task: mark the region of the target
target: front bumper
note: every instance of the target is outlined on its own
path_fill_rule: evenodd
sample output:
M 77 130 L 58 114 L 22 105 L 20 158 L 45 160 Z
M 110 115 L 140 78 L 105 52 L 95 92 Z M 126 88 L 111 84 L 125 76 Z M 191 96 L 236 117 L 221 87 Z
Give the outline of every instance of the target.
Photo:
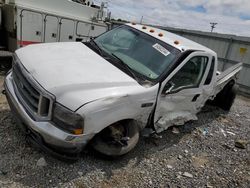
M 12 73 L 10 72 L 5 79 L 4 85 L 6 92 L 6 96 L 11 109 L 19 123 L 19 124 L 25 131 L 29 135 L 32 142 L 41 147 L 41 149 L 45 150 L 50 153 L 60 157 L 60 155 L 65 157 L 70 155 L 70 157 L 76 154 L 81 152 L 87 144 L 88 142 L 95 135 L 75 135 L 69 134 L 54 126 L 51 122 L 47 121 L 34 121 L 28 114 L 24 108 L 19 101 L 14 90 L 13 80 L 12 77 Z

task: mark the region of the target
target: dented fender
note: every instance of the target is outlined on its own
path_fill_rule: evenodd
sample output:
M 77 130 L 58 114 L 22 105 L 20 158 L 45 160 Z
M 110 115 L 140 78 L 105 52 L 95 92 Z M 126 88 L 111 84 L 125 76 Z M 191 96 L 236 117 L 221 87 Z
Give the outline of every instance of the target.
M 128 94 L 117 96 L 104 98 L 96 100 L 85 105 L 78 109 L 77 114 L 83 114 L 85 118 L 84 127 L 84 133 L 89 134 L 94 134 L 98 133 L 108 126 L 113 124 L 119 121 L 124 120 L 130 119 L 136 121 L 136 122 L 140 129 L 142 129 L 146 126 L 149 116 L 153 109 L 155 105 L 157 90 L 153 89 L 149 89 L 149 92 L 145 93 L 133 94 Z

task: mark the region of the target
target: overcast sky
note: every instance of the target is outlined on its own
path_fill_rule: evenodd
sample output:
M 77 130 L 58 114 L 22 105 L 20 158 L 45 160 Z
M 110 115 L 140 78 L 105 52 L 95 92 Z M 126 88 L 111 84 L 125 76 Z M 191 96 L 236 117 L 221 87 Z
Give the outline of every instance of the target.
M 215 32 L 233 34 L 245 36 L 250 36 L 250 0 L 140 0 L 136 1 L 130 0 L 104 0 L 104 2 L 108 2 L 109 9 L 112 13 L 112 17 L 117 18 L 125 19 L 131 21 L 135 21 L 139 22 L 143 15 L 143 23 L 148 24 L 154 24 L 173 27 L 206 31 L 211 31 L 210 22 L 217 22 L 218 24 L 216 27 Z M 98 4 L 101 0 L 95 0 Z

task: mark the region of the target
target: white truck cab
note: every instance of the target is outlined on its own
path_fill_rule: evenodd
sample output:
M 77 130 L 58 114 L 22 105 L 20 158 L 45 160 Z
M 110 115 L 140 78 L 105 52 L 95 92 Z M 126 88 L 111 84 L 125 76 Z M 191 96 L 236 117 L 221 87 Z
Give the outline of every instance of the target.
M 229 111 L 235 96 L 234 87 L 236 76 L 241 68 L 241 64 L 236 65 L 221 73 L 217 73 L 217 56 L 215 52 L 203 46 L 177 35 L 155 28 L 134 24 L 127 24 L 107 32 L 96 38 L 84 43 L 71 42 L 67 43 L 55 43 L 30 45 L 16 51 L 12 69 L 6 77 L 5 86 L 7 97 L 12 110 L 19 118 L 22 126 L 36 144 L 55 155 L 71 157 L 80 152 L 90 142 L 94 149 L 103 154 L 110 156 L 119 156 L 125 154 L 135 147 L 139 138 L 139 131 L 146 127 L 152 128 L 158 133 L 165 130 L 173 125 L 181 125 L 190 120 L 197 120 L 196 115 L 208 100 L 213 100 L 215 104 Z

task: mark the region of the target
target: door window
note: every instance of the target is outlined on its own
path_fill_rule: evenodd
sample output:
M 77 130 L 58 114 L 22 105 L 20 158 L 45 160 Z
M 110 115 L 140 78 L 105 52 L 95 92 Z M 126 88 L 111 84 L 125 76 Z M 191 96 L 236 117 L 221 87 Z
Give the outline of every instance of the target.
M 175 91 L 180 90 L 186 88 L 194 88 L 199 87 L 199 85 L 202 79 L 206 69 L 208 62 L 208 57 L 200 56 L 199 56 L 191 58 L 172 78 L 169 83 L 173 86 L 172 91 Z
M 211 65 L 207 78 L 205 82 L 205 85 L 210 85 L 211 82 L 213 77 L 215 65 L 215 57 L 213 57 Z

